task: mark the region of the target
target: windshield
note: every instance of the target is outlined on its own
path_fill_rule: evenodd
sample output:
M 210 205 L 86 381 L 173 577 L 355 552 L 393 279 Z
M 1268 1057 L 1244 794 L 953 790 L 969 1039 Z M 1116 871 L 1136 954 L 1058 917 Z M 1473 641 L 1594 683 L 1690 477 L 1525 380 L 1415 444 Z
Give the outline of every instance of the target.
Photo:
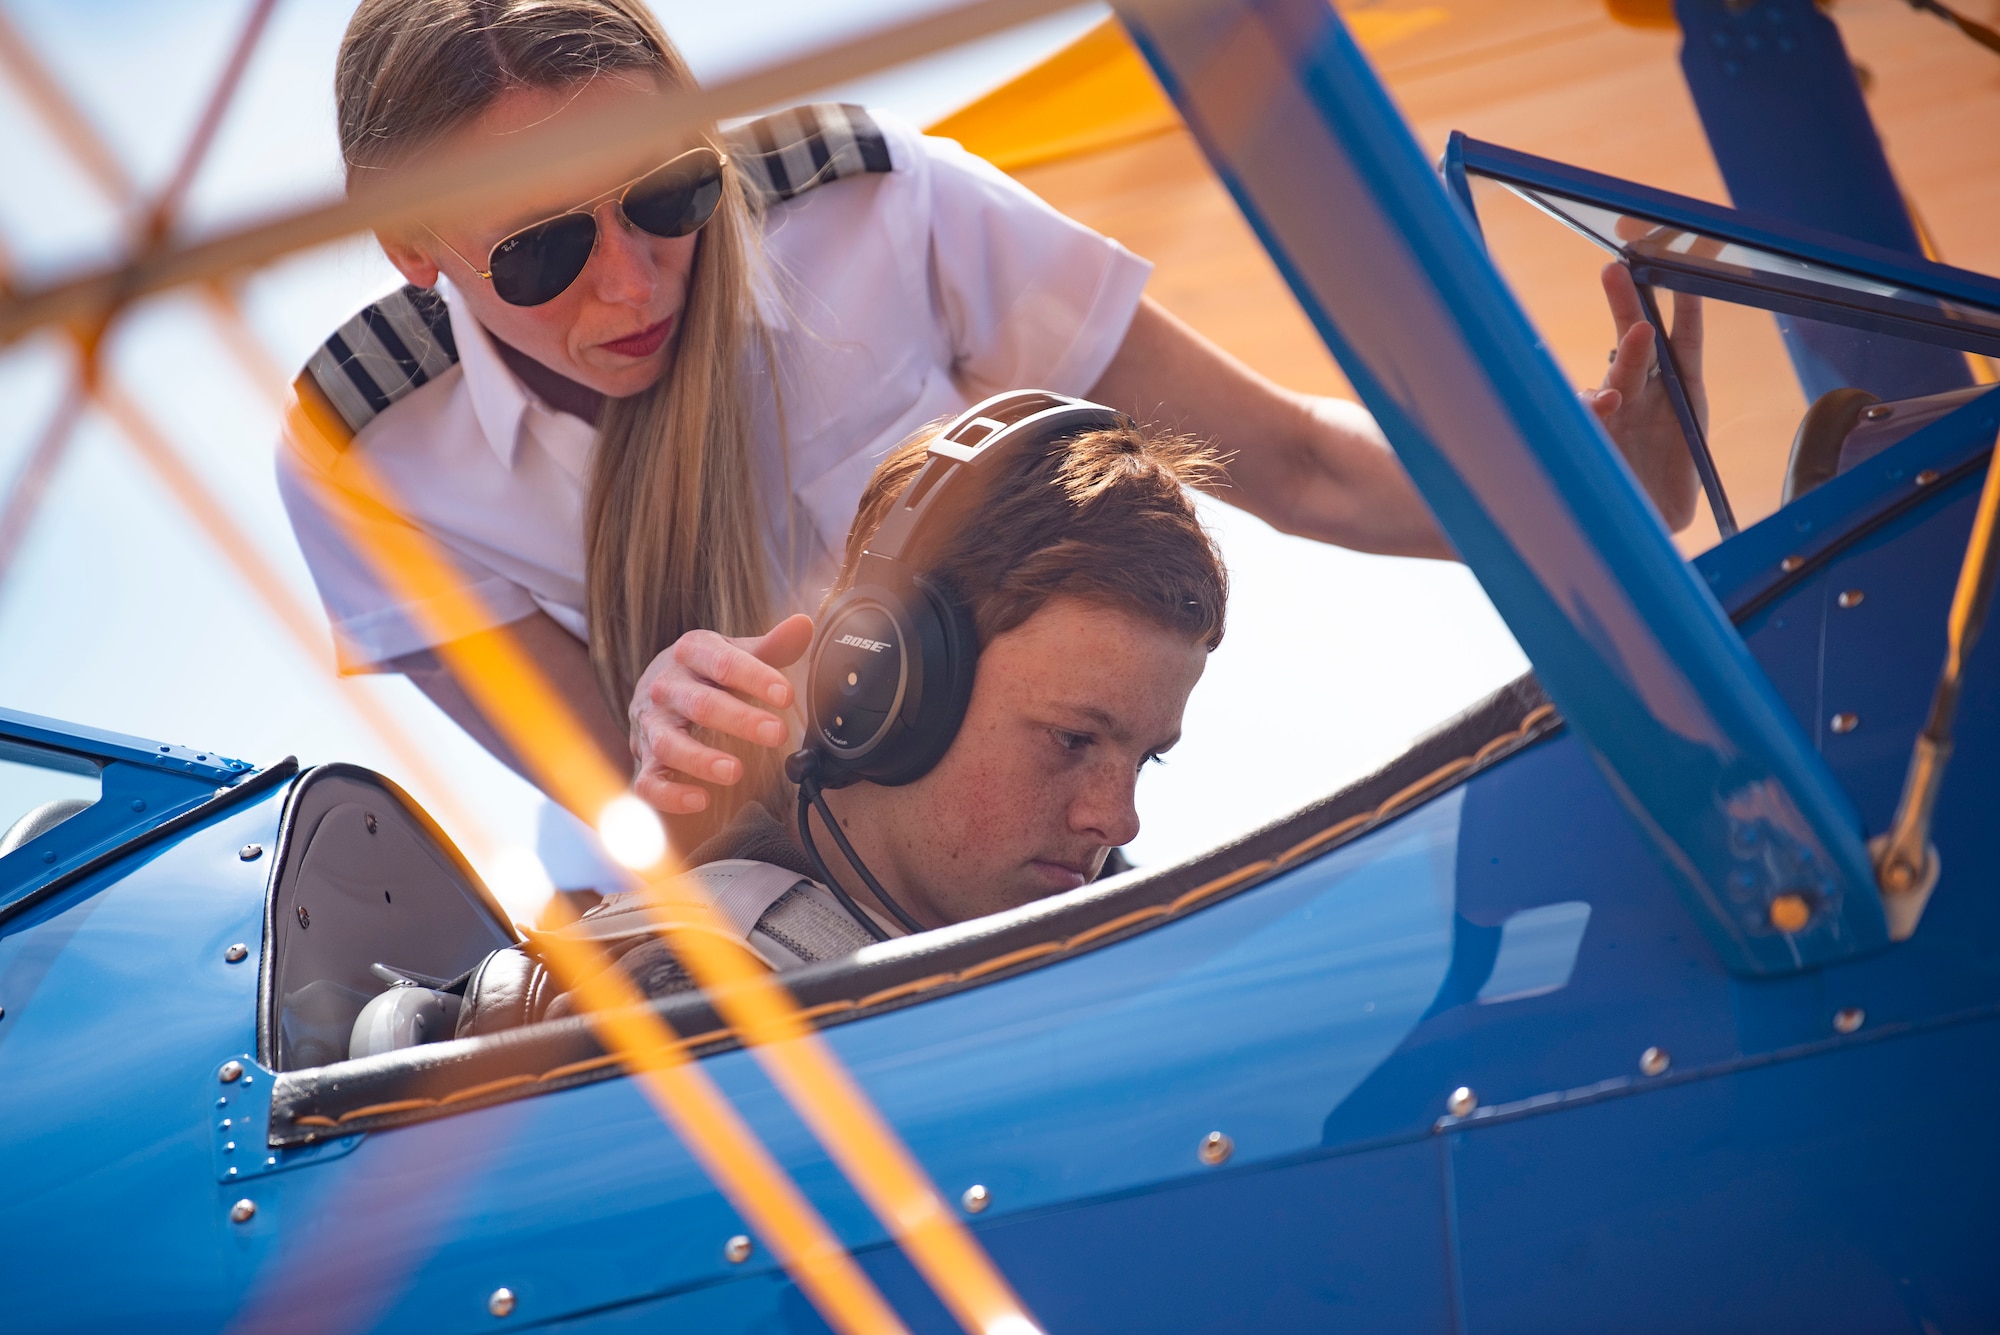
M 1693 393 L 1700 402 L 1698 447 L 1711 458 L 1723 513 L 1706 498 L 1676 542 L 1691 557 L 1940 417 L 1999 381 L 2000 313 L 1602 206 L 1553 191 L 1480 177 L 1468 180 L 1488 250 L 1578 389 L 1600 384 L 1615 336 L 1600 276 L 1608 260 L 1625 264 L 1671 329 L 1698 297 L 1703 346 Z
M 95 803 L 100 795 L 99 767 L 94 761 L 70 753 L 11 740 L 0 740 L 0 857 L 7 854 Z
M 1889 282 L 1594 204 L 1574 197 L 1509 183 L 1507 189 L 1632 265 L 1644 281 L 1684 290 L 1745 297 L 1767 308 L 1805 313 L 1799 302 L 1811 302 L 1810 314 L 1824 321 L 1970 351 L 2000 355 L 2000 314 Z

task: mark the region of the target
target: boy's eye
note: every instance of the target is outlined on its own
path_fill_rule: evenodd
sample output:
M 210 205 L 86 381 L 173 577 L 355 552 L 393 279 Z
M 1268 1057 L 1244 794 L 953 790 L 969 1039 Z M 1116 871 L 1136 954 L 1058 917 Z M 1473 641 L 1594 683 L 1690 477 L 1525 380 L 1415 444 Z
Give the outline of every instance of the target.
M 1158 752 L 1147 752 L 1140 760 L 1137 768 L 1143 770 L 1146 765 L 1151 764 L 1158 765 L 1164 763 L 1164 757 Z
M 1059 748 L 1069 752 L 1081 751 L 1093 741 L 1089 734 L 1072 732 L 1055 728 L 1051 733 Z

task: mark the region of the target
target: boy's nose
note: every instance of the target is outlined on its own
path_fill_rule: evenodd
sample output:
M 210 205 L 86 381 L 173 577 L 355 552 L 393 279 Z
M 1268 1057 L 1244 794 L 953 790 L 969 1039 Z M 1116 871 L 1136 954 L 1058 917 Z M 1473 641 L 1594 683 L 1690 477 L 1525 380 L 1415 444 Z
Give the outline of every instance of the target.
M 1139 833 L 1140 823 L 1136 807 L 1136 773 L 1098 776 L 1085 787 L 1072 804 L 1070 813 L 1072 829 L 1107 847 L 1120 847 L 1132 841 Z

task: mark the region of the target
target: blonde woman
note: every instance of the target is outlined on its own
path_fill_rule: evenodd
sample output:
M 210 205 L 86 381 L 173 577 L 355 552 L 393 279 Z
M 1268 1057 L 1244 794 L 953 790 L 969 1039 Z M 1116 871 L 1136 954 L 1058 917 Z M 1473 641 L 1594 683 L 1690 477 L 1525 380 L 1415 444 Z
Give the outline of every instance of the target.
M 792 690 L 781 673 L 810 638 L 803 615 L 831 579 L 856 503 L 878 459 L 921 426 L 998 390 L 1031 384 L 1090 398 L 1207 438 L 1232 456 L 1224 497 L 1287 531 L 1372 552 L 1445 557 L 1451 552 L 1372 421 L 1358 405 L 1286 392 L 1233 360 L 1142 295 L 1150 266 L 1111 241 L 1062 217 L 990 165 L 884 115 L 824 104 L 701 138 L 665 162 L 638 162 L 592 197 L 527 192 L 510 206 L 379 238 L 410 287 L 356 316 L 316 355 L 299 384 L 344 417 L 353 440 L 329 452 L 293 443 L 280 450 L 280 486 L 349 671 L 402 671 L 503 760 L 512 757 L 433 652 L 448 639 L 506 633 L 531 654 L 612 758 L 637 765 L 637 791 L 668 816 L 707 815 L 676 833 L 690 840 L 773 779 Z M 350 183 L 453 138 L 475 144 L 693 83 L 686 66 L 641 0 L 362 0 L 340 49 L 335 94 Z M 1647 379 L 1652 339 L 1629 289 L 1612 292 L 1621 344 L 1596 405 L 1676 527 L 1693 511 L 1693 483 L 1665 397 Z M 448 552 L 482 616 L 449 626 L 385 589 L 351 539 L 373 519 L 342 511 L 342 474 L 360 461 L 395 492 L 401 516 Z

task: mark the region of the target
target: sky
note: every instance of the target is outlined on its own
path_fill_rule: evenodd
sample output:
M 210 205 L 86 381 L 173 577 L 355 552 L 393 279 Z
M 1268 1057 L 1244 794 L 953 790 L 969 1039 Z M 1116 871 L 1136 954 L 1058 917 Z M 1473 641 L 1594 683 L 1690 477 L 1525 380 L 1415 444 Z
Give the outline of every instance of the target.
M 539 842 L 558 883 L 582 876 L 573 836 L 535 790 L 492 760 L 399 677 L 336 680 L 316 596 L 277 497 L 270 461 L 279 423 L 271 397 L 229 357 L 203 304 L 184 293 L 139 304 L 112 332 L 110 373 L 140 400 L 322 633 L 310 651 L 296 643 L 108 421 L 88 417 L 0 591 L 0 705 L 268 763 L 283 756 L 369 765 L 404 783 L 463 846 L 516 916 L 529 917 L 550 882 L 533 852 Z M 1190 705 L 1182 744 L 1141 780 L 1137 863 L 1158 866 L 1270 821 L 1366 772 L 1527 665 L 1470 574 L 1456 565 L 1363 556 L 1284 536 L 1222 504 L 1203 503 L 1233 577 L 1229 629 Z M 248 0 L 0 0 L 145 192 L 164 182 L 249 7 Z M 324 0 L 283 0 L 188 203 L 181 234 L 198 235 L 325 197 L 340 187 L 330 88 L 333 56 L 352 5 Z M 0 78 L 0 240 L 20 282 L 32 285 L 116 257 L 126 231 L 122 213 L 65 156 L 12 86 Z M 699 76 L 712 81 L 935 6 L 935 0 L 849 0 L 838 7 L 792 0 L 743 0 L 727 6 L 668 0 L 655 6 Z M 242 297 L 257 338 L 288 376 L 343 319 L 399 281 L 369 239 L 357 238 L 293 256 L 249 278 Z M 1102 19 L 1102 6 L 1088 5 L 827 93 L 929 123 L 1025 69 Z M 66 351 L 53 338 L 0 349 L 0 489 L 8 486 L 58 400 L 69 370 Z M 451 790 L 417 781 L 354 706 L 371 700 Z

